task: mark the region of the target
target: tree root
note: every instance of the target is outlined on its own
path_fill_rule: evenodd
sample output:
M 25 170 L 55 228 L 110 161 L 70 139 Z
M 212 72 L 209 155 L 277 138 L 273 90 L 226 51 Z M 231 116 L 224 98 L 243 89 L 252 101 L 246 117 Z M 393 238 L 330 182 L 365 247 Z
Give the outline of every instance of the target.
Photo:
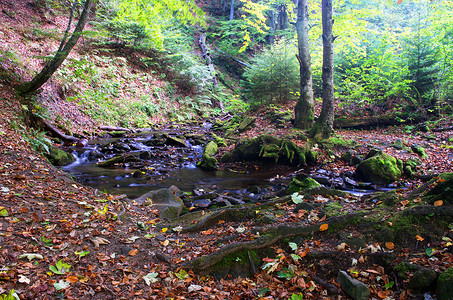
M 232 221 L 243 221 L 247 219 L 254 219 L 257 215 L 256 211 L 260 209 L 280 203 L 286 202 L 290 199 L 289 195 L 263 204 L 255 206 L 248 206 L 236 208 L 229 208 L 220 210 L 210 214 L 196 224 L 182 229 L 180 233 L 198 232 L 209 228 L 217 224 L 219 220 Z
M 194 272 L 201 273 L 208 273 L 212 271 L 218 263 L 219 263 L 226 257 L 235 253 L 263 249 L 271 246 L 283 239 L 297 236 L 301 237 L 313 235 L 315 232 L 319 231 L 319 224 L 312 225 L 306 225 L 294 226 L 284 225 L 273 227 L 264 228 L 260 234 L 261 236 L 255 240 L 235 243 L 227 245 L 218 251 L 206 256 L 203 256 L 191 261 L 185 263 L 180 266 L 183 268 L 193 270 Z M 345 226 L 351 221 L 358 218 L 361 218 L 366 214 L 362 213 L 354 213 L 343 216 L 335 217 L 325 221 L 324 223 L 329 224 L 330 227 L 341 225 Z

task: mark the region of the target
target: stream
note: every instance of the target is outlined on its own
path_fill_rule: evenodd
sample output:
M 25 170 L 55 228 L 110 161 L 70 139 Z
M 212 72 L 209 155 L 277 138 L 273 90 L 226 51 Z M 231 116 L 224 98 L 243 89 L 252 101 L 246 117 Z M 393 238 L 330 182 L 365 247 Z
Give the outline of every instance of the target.
M 165 131 L 149 131 L 117 137 L 102 137 L 90 140 L 87 146 L 73 149 L 73 154 L 76 158 L 75 162 L 62 168 L 77 180 L 85 185 L 113 194 L 124 194 L 131 198 L 136 198 L 151 190 L 166 188 L 174 185 L 184 192 L 200 195 L 214 191 L 218 194 L 228 193 L 246 201 L 258 201 L 267 195 L 274 194 L 288 184 L 290 180 L 274 180 L 283 174 L 287 174 L 294 170 L 288 167 L 273 164 L 247 167 L 240 165 L 236 168 L 213 171 L 205 171 L 197 167 L 196 163 L 200 160 L 203 152 L 204 135 L 167 130 Z M 105 167 L 101 165 L 108 160 L 123 155 L 124 161 Z

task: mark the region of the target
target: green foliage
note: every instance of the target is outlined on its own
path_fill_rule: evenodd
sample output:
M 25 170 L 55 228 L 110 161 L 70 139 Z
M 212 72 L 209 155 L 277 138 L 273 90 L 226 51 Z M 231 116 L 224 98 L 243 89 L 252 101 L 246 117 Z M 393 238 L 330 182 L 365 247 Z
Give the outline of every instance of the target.
M 18 300 L 20 299 L 18 295 L 17 294 L 14 289 L 11 290 L 7 293 L 9 294 L 1 294 L 0 296 L 0 300 Z
M 71 267 L 70 265 L 65 263 L 60 259 L 55 265 L 56 266 L 52 265 L 49 266 L 49 270 L 53 272 L 55 274 L 63 275 L 69 271 Z
M 299 88 L 299 65 L 295 56 L 296 51 L 294 45 L 283 39 L 273 45 L 267 50 L 259 54 L 252 59 L 251 66 L 247 68 L 244 74 L 245 80 L 243 83 L 246 93 L 253 103 L 268 104 L 274 102 L 285 102 L 289 100 L 297 98 L 297 92 Z

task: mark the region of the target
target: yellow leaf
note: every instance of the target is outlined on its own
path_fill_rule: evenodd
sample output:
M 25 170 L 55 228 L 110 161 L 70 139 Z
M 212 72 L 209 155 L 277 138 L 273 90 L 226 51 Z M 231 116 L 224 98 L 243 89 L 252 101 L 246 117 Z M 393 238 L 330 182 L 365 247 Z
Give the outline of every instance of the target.
M 328 224 L 322 224 L 319 229 L 321 231 L 326 231 L 328 228 Z
M 392 250 L 394 249 L 394 243 L 390 242 L 386 242 L 385 245 L 387 249 Z
M 164 227 L 166 228 L 162 228 L 162 230 L 160 230 L 164 233 L 167 232 L 168 228 Z
M 434 202 L 434 206 L 438 207 L 443 205 L 443 201 L 441 200 L 436 201 Z
M 422 241 L 425 239 L 423 238 L 419 235 L 415 235 L 417 236 L 415 237 L 417 241 Z

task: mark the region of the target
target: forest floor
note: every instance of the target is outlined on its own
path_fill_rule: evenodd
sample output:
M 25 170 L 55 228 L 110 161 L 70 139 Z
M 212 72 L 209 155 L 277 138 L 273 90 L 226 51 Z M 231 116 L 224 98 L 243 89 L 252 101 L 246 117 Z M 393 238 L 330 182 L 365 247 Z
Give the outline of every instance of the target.
M 320 217 L 305 210 L 295 211 L 296 204 L 286 198 L 274 199 L 270 207 L 257 205 L 248 209 L 256 211 L 255 218 L 220 218 L 210 225 L 191 232 L 180 231 L 198 223 L 204 216 L 200 211 L 196 218 L 179 224 L 168 224 L 158 219 L 158 213 L 145 206 L 130 202 L 119 196 L 105 194 L 72 181 L 66 174 L 51 165 L 31 148 L 23 133 L 28 130 L 21 120 L 21 108 L 10 86 L 1 86 L 0 147 L 0 192 L 2 196 L 0 211 L 0 263 L 0 294 L 14 289 L 21 298 L 30 299 L 127 299 L 285 299 L 299 294 L 308 299 L 346 299 L 335 278 L 340 269 L 368 284 L 375 299 L 411 299 L 413 293 L 401 279 L 394 274 L 391 267 L 404 260 L 442 272 L 453 263 L 453 254 L 448 250 L 449 232 L 438 232 L 444 239 L 428 238 L 422 228 L 415 228 L 414 234 L 388 243 L 380 243 L 368 237 L 368 227 L 345 221 L 340 230 L 329 229 L 337 218 Z M 256 274 L 248 278 L 215 277 L 186 270 L 180 266 L 197 258 L 214 253 L 225 246 L 240 242 L 247 243 L 259 239 L 259 230 L 283 225 L 305 227 L 313 231 L 293 244 L 279 243 L 272 246 L 268 257 L 258 264 L 248 262 L 247 269 L 252 268 Z M 404 159 L 416 154 L 397 150 L 390 146 L 396 138 L 424 146 L 428 155 L 422 162 L 419 174 L 437 174 L 452 170 L 452 152 L 446 145 L 453 132 L 410 134 L 402 132 L 402 128 L 394 127 L 386 129 L 351 131 L 341 130 L 336 133 L 343 138 L 357 140 L 363 153 L 372 147 L 380 147 L 391 154 Z M 363 214 L 371 216 L 378 206 L 353 196 L 315 196 L 309 200 L 314 204 L 333 202 L 339 203 L 343 215 Z M 407 209 L 418 200 L 412 198 L 411 203 L 399 202 L 379 216 L 381 223 L 392 223 L 392 215 Z M 258 117 L 256 127 L 243 135 L 256 136 L 264 129 L 271 130 L 273 125 Z M 324 166 L 338 172 L 350 168 L 336 159 Z M 271 224 L 258 221 L 261 209 Z M 363 239 L 363 246 L 358 246 L 351 242 L 354 238 Z M 410 187 L 417 187 L 420 181 L 407 179 Z M 398 190 L 401 199 L 411 190 Z M 429 258 L 424 249 L 437 249 Z M 289 134 L 289 129 L 279 129 L 279 135 Z M 342 149 L 337 149 L 336 156 L 341 156 Z M 237 256 L 238 265 L 244 257 Z M 260 269 L 267 262 L 268 268 Z
M 158 213 L 146 206 L 126 200 L 123 196 L 106 194 L 75 182 L 68 175 L 52 165 L 30 146 L 37 141 L 26 138 L 30 129 L 23 121 L 23 109 L 10 85 L 0 83 L 0 296 L 13 290 L 22 299 L 303 299 L 334 299 L 349 299 L 336 282 L 338 271 L 343 270 L 368 285 L 374 299 L 415 299 L 421 295 L 408 287 L 409 279 L 396 274 L 393 267 L 401 262 L 408 262 L 440 273 L 453 264 L 451 245 L 452 231 L 439 226 L 427 216 L 426 223 L 408 224 L 409 230 L 384 242 L 378 242 L 373 227 L 395 227 L 403 213 L 420 204 L 417 198 L 406 200 L 405 196 L 422 183 L 421 179 L 404 178 L 406 190 L 396 190 L 398 201 L 389 206 L 352 196 L 336 196 L 314 195 L 305 199 L 313 206 L 335 204 L 329 209 L 342 212 L 337 216 L 319 215 L 320 211 L 296 210 L 296 205 L 289 197 L 273 198 L 269 204 L 263 203 L 233 213 L 241 213 L 244 217 L 211 219 L 210 224 L 192 231 L 186 230 L 210 216 L 210 212 L 197 212 L 192 219 L 170 224 L 158 219 Z M 402 126 L 368 130 L 337 130 L 335 134 L 344 139 L 357 141 L 360 146 L 354 150 L 359 154 L 365 154 L 374 146 L 402 160 L 419 157 L 412 152 L 395 149 L 392 145 L 396 139 L 402 139 L 406 146 L 417 144 L 426 148 L 427 158 L 422 158 L 418 175 L 435 175 L 453 170 L 451 143 L 452 131 L 412 133 Z M 36 41 L 35 47 L 24 47 L 21 41 L 24 30 L 19 25 L 34 17 L 48 20 L 48 26 L 65 28 L 65 20 L 38 12 L 25 1 L 1 1 L 0 24 L 10 24 L 0 34 L 2 50 L 14 49 L 23 57 L 28 57 L 27 66 L 32 71 L 41 67 L 37 54 L 48 54 L 55 45 Z M 193 260 L 220 252 L 230 245 L 251 245 L 262 240 L 260 233 L 290 225 L 293 232 L 301 231 L 299 237 L 291 235 L 270 246 L 266 256 L 257 263 L 251 253 L 230 257 L 224 269 L 230 273 L 244 273 L 244 269 L 256 274 L 250 277 L 213 276 L 184 268 Z M 52 114 L 71 120 L 74 134 L 97 128 L 99 124 L 79 112 L 75 104 L 60 100 L 58 83 L 53 82 L 44 89 L 42 99 Z M 255 127 L 243 133 L 240 137 L 254 137 L 265 131 L 281 137 L 292 133 L 291 127 L 277 129 L 259 112 Z M 338 159 L 348 148 L 337 147 L 332 153 L 322 152 L 323 168 L 339 173 L 352 168 Z M 31 75 L 2 62 L 2 67 L 26 79 Z M 16 12 L 12 17 L 3 9 Z

